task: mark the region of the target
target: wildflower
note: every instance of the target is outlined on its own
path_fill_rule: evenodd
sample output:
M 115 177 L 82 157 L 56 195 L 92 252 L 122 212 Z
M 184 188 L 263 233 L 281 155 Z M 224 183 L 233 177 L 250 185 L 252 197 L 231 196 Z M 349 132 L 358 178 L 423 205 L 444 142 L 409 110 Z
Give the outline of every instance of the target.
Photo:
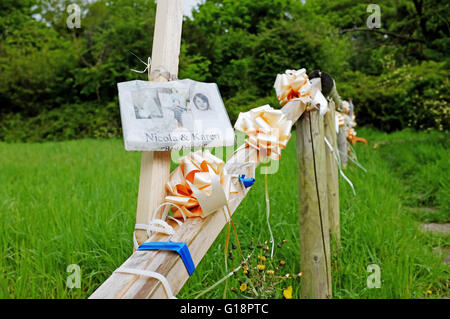
M 248 274 L 248 266 L 244 265 L 242 268 L 243 268 L 244 274 Z
M 280 265 L 285 265 L 285 261 L 283 260 L 281 260 L 280 263 Z
M 263 271 L 265 269 L 265 265 L 258 264 L 257 266 L 258 270 Z
M 283 290 L 283 296 L 287 299 L 292 299 L 292 286 L 289 286 L 287 289 Z
M 240 286 L 240 289 L 243 293 L 247 288 L 247 284 L 246 283 L 242 283 Z
M 274 275 L 274 271 L 272 270 L 267 270 L 266 274 L 267 273 L 269 275 Z
M 428 290 L 428 292 L 427 290 L 428 294 L 432 294 L 432 290 Z
M 266 261 L 266 257 L 264 256 L 258 256 L 258 259 L 262 261 Z

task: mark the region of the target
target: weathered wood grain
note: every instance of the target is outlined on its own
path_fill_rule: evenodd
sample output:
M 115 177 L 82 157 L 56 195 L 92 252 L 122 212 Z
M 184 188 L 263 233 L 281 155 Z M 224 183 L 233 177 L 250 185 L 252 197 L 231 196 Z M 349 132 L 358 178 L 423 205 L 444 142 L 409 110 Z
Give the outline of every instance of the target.
M 347 139 L 347 135 L 345 130 L 342 126 L 339 130 L 337 137 L 338 147 L 340 159 L 341 166 L 342 168 L 346 168 L 348 161 L 348 151 L 349 145 Z
M 316 111 L 304 113 L 297 124 L 296 132 L 297 142 L 298 177 L 300 236 L 300 268 L 303 273 L 301 289 L 301 298 L 312 298 L 316 299 L 331 298 L 331 278 L 330 245 L 327 188 L 326 184 L 327 172 L 326 166 L 323 117 Z
M 339 205 L 338 164 L 335 157 L 339 155 L 334 152 L 338 152 L 337 143 L 337 136 L 335 126 L 335 110 L 334 103 L 332 100 L 329 104 L 329 112 L 325 115 L 324 122 L 325 136 L 334 150 L 330 150 L 328 146 L 325 147 L 326 154 L 327 184 L 328 214 L 329 217 L 330 233 L 339 247 L 340 241 L 340 209 Z

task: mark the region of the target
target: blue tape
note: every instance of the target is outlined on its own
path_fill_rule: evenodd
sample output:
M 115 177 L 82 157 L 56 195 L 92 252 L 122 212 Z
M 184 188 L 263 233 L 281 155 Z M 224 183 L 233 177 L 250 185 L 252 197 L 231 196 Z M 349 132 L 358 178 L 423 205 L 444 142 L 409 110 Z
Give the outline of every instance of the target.
M 239 178 L 243 184 L 244 184 L 245 188 L 251 187 L 254 183 L 255 182 L 255 178 L 245 178 L 245 174 L 241 175 L 239 175 Z
M 195 269 L 195 266 L 191 256 L 190 252 L 186 243 L 182 242 L 174 242 L 171 241 L 167 242 L 145 242 L 139 246 L 138 250 L 163 250 L 161 249 L 171 250 L 177 252 L 180 256 L 190 276 L 192 275 Z

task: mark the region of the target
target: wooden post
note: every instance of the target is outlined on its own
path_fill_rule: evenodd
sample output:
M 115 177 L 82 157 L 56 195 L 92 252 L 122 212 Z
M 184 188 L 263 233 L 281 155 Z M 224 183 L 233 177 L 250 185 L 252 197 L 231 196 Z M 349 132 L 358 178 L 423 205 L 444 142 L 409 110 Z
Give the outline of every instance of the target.
M 338 179 L 339 181 L 338 170 L 338 164 L 336 160 L 338 150 L 337 141 L 337 136 L 335 128 L 335 105 L 333 101 L 328 103 L 329 110 L 325 116 L 324 120 L 325 136 L 333 149 L 332 151 L 328 146 L 325 147 L 326 151 L 327 182 L 328 213 L 329 217 L 330 233 L 336 242 L 338 248 L 340 244 L 340 223 L 339 190 Z
M 337 136 L 338 144 L 338 149 L 340 157 L 340 160 L 342 168 L 344 168 L 347 166 L 348 158 L 348 149 L 349 147 L 347 139 L 347 135 L 344 128 L 342 126 L 339 130 L 338 137 Z
M 326 166 L 323 117 L 316 111 L 307 111 L 302 116 L 297 124 L 296 134 L 297 142 L 298 176 L 299 193 L 300 247 L 300 268 L 303 273 L 301 284 L 301 298 L 311 298 L 318 299 L 331 298 L 331 275 L 329 221 L 328 214 L 327 187 L 327 173 Z
M 157 2 L 157 6 L 152 53 L 152 64 L 150 68 L 163 67 L 173 75 L 177 76 L 178 72 L 179 55 L 181 42 L 181 35 L 183 16 L 183 0 L 166 0 Z M 143 152 L 141 161 L 140 178 L 137 207 L 136 224 L 148 224 L 157 206 L 163 202 L 166 194 L 165 189 L 165 185 L 170 174 L 171 155 L 171 151 L 162 151 L 158 152 Z M 143 243 L 148 239 L 146 231 L 141 230 L 136 230 L 136 238 L 139 244 Z M 166 81 L 167 79 L 160 77 L 154 81 Z

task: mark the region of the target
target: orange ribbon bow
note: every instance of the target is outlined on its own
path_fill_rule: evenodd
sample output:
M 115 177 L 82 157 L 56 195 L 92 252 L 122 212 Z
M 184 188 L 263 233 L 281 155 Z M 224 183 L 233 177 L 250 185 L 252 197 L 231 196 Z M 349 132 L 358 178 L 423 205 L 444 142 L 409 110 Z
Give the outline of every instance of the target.
M 361 142 L 366 143 L 364 144 L 368 145 L 368 143 L 366 139 L 360 137 L 356 137 L 356 132 L 353 128 L 349 128 L 348 130 L 347 128 L 347 139 L 350 143 L 351 141 L 354 146 L 358 141 Z
M 211 154 L 208 150 L 193 152 L 180 159 L 181 163 L 170 175 L 169 180 L 166 184 L 166 189 L 168 194 L 165 198 L 167 202 L 175 204 L 181 208 L 182 212 L 177 208 L 173 207 L 174 214 L 173 217 L 178 218 L 182 217 L 183 213 L 187 217 L 205 217 L 216 210 L 221 208 L 227 204 L 227 198 L 225 194 L 224 188 L 226 181 L 223 170 L 225 162 Z

